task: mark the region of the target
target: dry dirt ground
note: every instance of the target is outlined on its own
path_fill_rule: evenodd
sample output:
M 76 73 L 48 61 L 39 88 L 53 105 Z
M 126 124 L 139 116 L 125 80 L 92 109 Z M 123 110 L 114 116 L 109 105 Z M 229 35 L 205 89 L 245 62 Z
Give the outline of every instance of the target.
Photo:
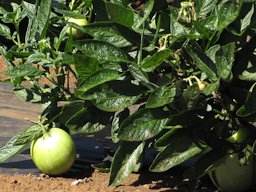
M 153 173 L 149 172 L 145 169 L 138 173 L 132 173 L 123 185 L 115 188 L 108 186 L 109 177 L 109 173 L 102 173 L 92 168 L 88 168 L 82 175 L 80 174 L 69 175 L 64 177 L 50 177 L 45 175 L 32 173 L 26 174 L 0 173 L 0 192 L 154 192 L 161 192 L 182 191 L 186 192 L 197 191 L 207 191 L 211 192 L 216 190 L 207 178 L 205 183 L 200 183 L 189 181 L 181 177 L 182 173 L 177 170 L 164 173 Z M 10 117 L 21 120 L 27 115 L 31 114 L 35 108 L 28 106 L 25 111 L 19 109 L 19 104 L 13 106 L 11 98 L 10 97 L 9 102 L 2 99 L 2 104 L 0 107 L 0 117 L 3 119 L 7 119 Z M 8 129 L 13 127 L 11 126 L 5 126 L 1 123 L 7 122 L 5 120 L 0 123 L 0 139 L 11 135 L 6 135 L 6 132 L 11 133 Z M 0 57 L 0 72 L 6 70 L 6 68 L 3 64 L 3 61 Z M 0 89 L 0 96 L 6 94 L 6 90 Z M 0 80 L 6 78 L 5 76 L 0 74 Z M 21 103 L 20 107 L 24 109 L 24 104 Z M 35 115 L 30 115 L 30 118 L 35 118 Z M 197 190 L 194 189 L 197 185 Z M 16 132 L 11 132 L 13 134 Z
M 108 184 L 109 174 L 100 172 L 94 169 L 93 172 L 87 176 L 75 176 L 70 178 L 60 177 L 50 177 L 43 175 L 36 176 L 31 174 L 22 175 L 20 174 L 16 175 L 0 174 L 0 192 L 160 192 L 183 191 L 194 191 L 193 189 L 194 187 L 191 182 L 185 181 L 177 177 L 173 177 L 169 174 L 154 174 L 145 172 L 138 174 L 132 174 L 126 181 L 123 186 L 115 187 L 109 187 Z M 214 191 L 205 188 L 207 187 L 201 187 L 200 191 Z

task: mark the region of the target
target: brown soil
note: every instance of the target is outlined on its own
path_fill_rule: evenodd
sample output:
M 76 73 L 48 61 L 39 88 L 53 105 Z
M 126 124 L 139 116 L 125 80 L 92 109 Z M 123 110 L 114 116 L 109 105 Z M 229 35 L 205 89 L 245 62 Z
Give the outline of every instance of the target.
M 0 192 L 168 192 L 181 191 L 186 192 L 197 191 L 212 192 L 215 190 L 202 186 L 197 190 L 194 189 L 195 183 L 184 180 L 178 177 L 173 177 L 170 173 L 166 174 L 160 173 L 152 173 L 145 171 L 139 174 L 131 174 L 122 186 L 114 187 L 108 186 L 109 174 L 100 172 L 96 170 L 89 176 L 61 177 L 50 177 L 46 175 L 42 175 L 36 176 L 31 174 L 25 175 L 18 174 L 12 175 L 4 174 L 0 174 Z

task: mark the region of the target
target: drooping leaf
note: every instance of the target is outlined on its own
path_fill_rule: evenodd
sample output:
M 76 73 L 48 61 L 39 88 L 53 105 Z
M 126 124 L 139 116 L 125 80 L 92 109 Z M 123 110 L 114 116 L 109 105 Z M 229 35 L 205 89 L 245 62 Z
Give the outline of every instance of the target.
M 245 102 L 244 105 L 243 105 L 238 109 L 236 113 L 238 114 L 236 115 L 243 117 L 251 115 L 251 114 L 256 112 L 255 97 L 256 99 L 256 84 L 253 84 L 251 88 L 250 89 Z
M 136 166 L 141 155 L 144 149 L 145 144 L 144 142 L 140 143 L 135 142 L 131 143 L 126 142 L 122 142 L 115 153 L 111 167 L 109 185 L 113 186 L 117 186 L 122 184 L 125 179 L 130 175 Z
M 241 26 L 240 30 L 241 34 L 245 29 L 246 31 L 246 29 L 251 23 L 252 17 L 254 13 L 254 6 L 256 5 L 252 5 L 251 9 L 250 10 L 242 20 L 241 18 Z
M 218 1 L 219 0 L 197 0 L 195 4 L 196 6 L 196 11 L 197 17 L 204 17 L 208 15 L 214 8 L 216 5 Z
M 93 23 L 89 25 L 82 27 L 77 25 L 73 23 L 70 23 L 70 26 L 78 29 L 84 33 L 88 34 L 93 37 L 94 37 L 95 40 L 106 42 L 111 44 L 117 47 L 123 47 L 130 46 L 131 44 L 119 31 L 116 26 L 116 24 L 109 22 L 104 22 L 100 23 Z
M 17 135 L 11 138 L 5 145 L 0 148 L 0 163 L 2 163 L 6 161 L 12 157 L 20 153 L 26 148 L 28 144 L 16 145 L 15 144 L 15 143 L 19 137 L 19 134 L 17 134 Z
M 37 92 L 31 89 L 19 87 L 15 87 L 13 90 L 13 91 L 17 97 L 24 101 L 34 103 L 41 103 L 39 102 L 43 101 L 41 95 L 37 93 L 35 93 Z
M 127 81 L 121 82 L 123 81 L 112 81 L 107 84 L 102 85 L 95 88 L 86 93 L 80 92 L 76 92 L 76 95 L 80 98 L 86 100 L 91 100 L 97 108 L 98 108 L 104 111 L 108 111 L 113 112 L 125 109 L 135 103 L 140 97 L 141 91 L 144 91 L 140 89 L 136 85 L 132 84 Z
M 174 84 L 170 86 L 162 86 L 158 88 L 153 92 L 151 94 L 148 98 L 146 105 L 146 108 L 154 108 L 161 107 L 172 102 L 177 94 L 177 90 Z
M 51 14 L 52 0 L 40 0 L 40 2 L 37 8 L 37 15 L 36 15 L 38 26 L 38 32 L 40 36 L 40 38 L 44 38 L 46 35 L 48 29 L 50 14 Z
M 39 70 L 34 67 L 33 65 L 29 64 L 21 64 L 20 66 L 14 67 L 11 69 L 6 71 L 5 74 L 15 78 L 20 77 L 28 76 L 32 77 L 39 76 L 43 72 Z
M 3 24 L 0 24 L 0 35 L 3 36 L 8 39 L 11 39 L 11 32 L 9 27 Z
M 226 45 L 220 47 L 220 49 L 216 52 L 216 56 L 215 56 L 217 71 L 220 77 L 224 80 L 231 80 L 232 78 L 232 70 L 235 54 L 235 42 L 234 44 L 233 42 Z
M 151 138 L 155 136 L 162 131 L 168 120 L 168 118 L 166 114 L 160 109 L 141 109 L 131 115 L 125 120 L 122 123 L 118 133 L 118 138 L 122 140 L 129 141 L 143 141 Z
M 150 72 L 154 70 L 157 67 L 163 63 L 171 54 L 171 50 L 167 49 L 160 51 L 155 53 L 155 54 L 145 57 L 142 61 L 140 65 L 140 67 L 142 70 L 142 71 L 146 72 Z
M 80 83 L 77 88 L 76 91 L 81 92 L 85 92 L 92 88 L 109 81 L 115 80 L 119 78 L 120 76 L 119 72 L 115 70 L 107 69 L 103 69 L 96 72 L 89 76 Z
M 160 152 L 157 156 L 153 162 L 150 167 L 150 170 L 154 172 L 160 172 L 167 171 L 167 170 L 180 164 L 194 156 L 202 151 L 202 149 L 197 146 L 190 137 L 183 135 L 185 136 L 177 136 L 176 134 L 176 137 L 172 137 L 172 140 L 170 140 L 169 145 Z
M 134 18 L 135 13 L 132 10 L 132 9 L 116 4 L 106 1 L 105 4 L 108 15 L 111 21 L 124 25 L 130 28 L 132 28 L 135 19 Z
M 198 68 L 203 72 L 207 74 L 209 78 L 213 80 L 217 80 L 216 72 L 217 72 L 216 66 L 214 64 L 211 59 L 204 54 L 198 44 L 194 44 L 193 46 L 191 45 L 187 45 L 187 47 L 185 49 L 187 52 L 193 59 Z
M 237 18 L 239 14 L 240 10 L 239 4 L 238 6 L 235 2 L 227 1 L 224 3 L 220 4 L 217 6 L 216 7 L 215 14 L 217 15 L 218 19 L 217 25 L 216 28 L 217 30 L 221 30 L 225 28 Z
M 74 46 L 78 49 L 82 51 L 86 56 L 95 58 L 99 60 L 105 61 L 120 62 L 129 62 L 130 58 L 130 57 L 127 53 L 120 49 L 109 43 L 100 41 L 92 40 L 80 40 L 82 41 L 78 41 L 74 42 Z
M 110 125 L 110 120 L 114 114 L 110 113 L 101 111 L 94 107 L 82 107 L 77 110 L 78 111 L 73 111 L 72 113 L 67 116 L 64 110 L 61 119 L 64 119 L 65 125 L 69 128 L 70 132 L 71 135 L 78 134 L 85 134 L 94 133 L 99 131 L 105 128 Z M 75 107 L 73 106 L 66 106 L 65 111 L 70 110 L 68 109 Z M 66 117 L 70 117 L 69 118 L 65 120 Z
M 20 133 L 17 137 L 16 141 L 14 143 L 15 147 L 16 146 L 27 144 L 31 142 L 35 139 L 39 138 L 43 133 L 42 128 L 41 129 L 40 125 L 36 124 L 26 129 Z

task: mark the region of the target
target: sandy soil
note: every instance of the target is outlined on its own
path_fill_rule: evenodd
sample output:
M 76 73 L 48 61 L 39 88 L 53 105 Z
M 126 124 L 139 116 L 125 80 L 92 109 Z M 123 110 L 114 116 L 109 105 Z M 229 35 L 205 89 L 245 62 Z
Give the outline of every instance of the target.
M 198 189 L 194 191 L 195 184 L 186 180 L 182 180 L 182 179 L 178 177 L 174 177 L 169 174 L 155 174 L 145 171 L 139 174 L 132 174 L 126 181 L 123 186 L 116 187 L 112 187 L 108 186 L 109 173 L 102 173 L 96 170 L 92 171 L 94 172 L 89 176 L 76 176 L 71 178 L 59 177 L 50 177 L 45 175 L 41 175 L 37 176 L 31 174 L 25 175 L 14 175 L 0 174 L 0 192 L 164 192 L 181 191 L 185 192 L 198 191 L 209 191 L 213 192 L 215 190 L 202 186 Z

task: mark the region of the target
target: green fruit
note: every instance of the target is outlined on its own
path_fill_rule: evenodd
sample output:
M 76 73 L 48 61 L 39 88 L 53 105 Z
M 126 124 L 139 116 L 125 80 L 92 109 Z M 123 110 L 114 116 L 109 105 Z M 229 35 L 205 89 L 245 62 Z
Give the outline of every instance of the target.
M 85 18 L 81 19 L 72 18 L 68 18 L 67 20 L 68 22 L 76 24 L 82 27 L 88 25 L 89 23 L 90 22 L 86 19 Z M 80 38 L 84 36 L 84 33 L 83 33 L 77 29 L 70 27 L 68 27 L 67 32 L 67 34 L 72 34 L 72 36 L 76 38 Z
M 68 171 L 71 167 L 75 161 L 76 155 L 75 145 L 71 137 L 68 133 L 63 130 L 59 128 L 53 128 L 48 132 L 44 133 L 41 137 L 37 139 L 32 141 L 30 149 L 30 154 L 33 161 L 37 168 L 41 171 L 47 174 L 52 175 L 59 175 L 64 173 Z
M 248 134 L 248 132 L 246 128 L 239 128 L 235 133 L 230 136 L 231 137 L 226 138 L 226 140 L 232 143 L 243 143 L 247 140 L 249 132 Z
M 248 190 L 254 185 L 255 181 L 254 174 L 255 170 L 253 161 L 253 157 L 249 159 L 248 164 L 244 165 L 241 164 L 240 161 L 239 157 L 237 153 L 231 153 L 233 154 L 229 154 L 216 165 L 216 169 L 213 171 L 209 173 L 209 175 L 212 181 L 220 191 L 227 192 L 243 192 Z

